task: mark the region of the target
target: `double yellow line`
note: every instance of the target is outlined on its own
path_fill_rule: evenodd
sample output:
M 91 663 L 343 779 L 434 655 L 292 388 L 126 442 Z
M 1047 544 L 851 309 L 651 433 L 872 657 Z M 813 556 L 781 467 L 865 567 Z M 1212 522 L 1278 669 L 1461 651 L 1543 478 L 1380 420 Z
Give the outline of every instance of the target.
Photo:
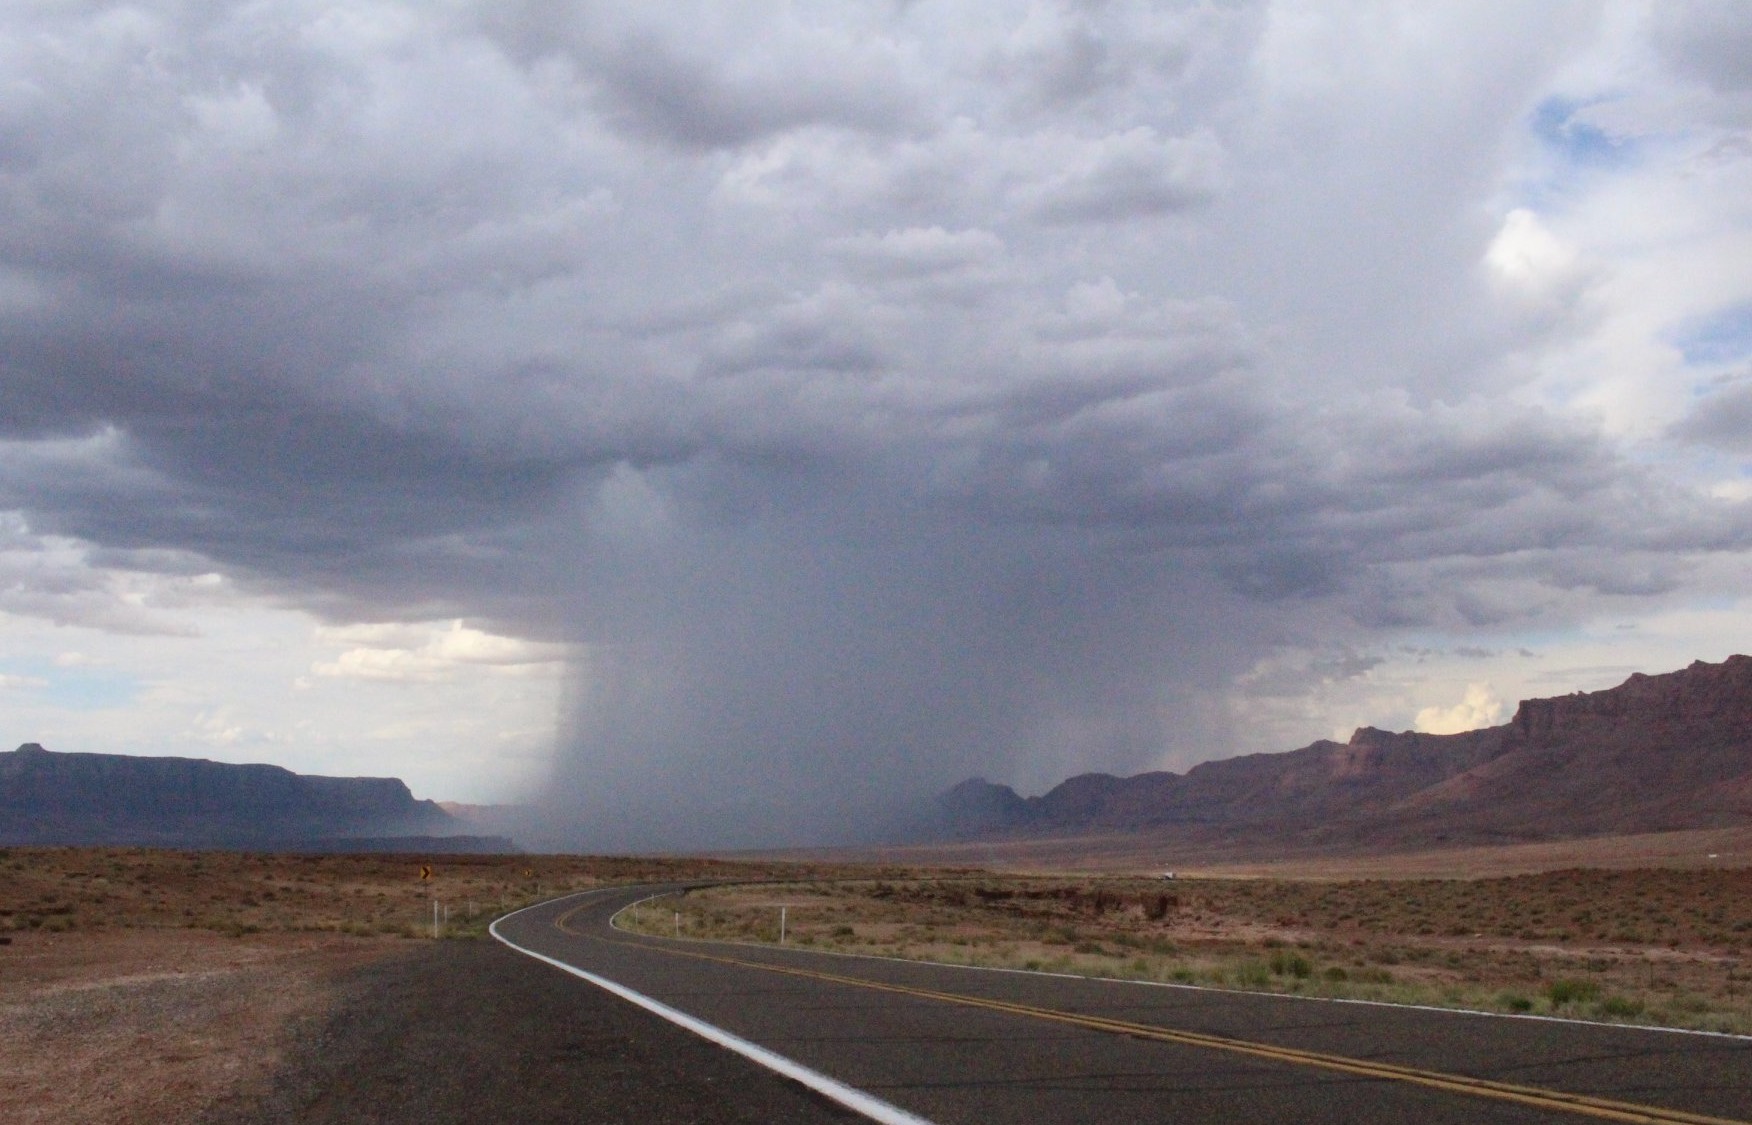
M 1747 1122 L 1652 1106 L 1335 1055 L 969 995 L 869 980 L 857 977 L 717 955 L 647 943 L 615 942 L 698 960 L 983 1009 L 1086 1029 L 1226 1052 L 1375 1079 L 1396 1081 L 1457 1094 L 1487 1098 L 1612 1121 L 1671 1125 L 1743 1125 Z M 575 936 L 606 940 L 571 929 L 566 922 L 586 906 L 579 906 L 555 919 L 555 927 Z

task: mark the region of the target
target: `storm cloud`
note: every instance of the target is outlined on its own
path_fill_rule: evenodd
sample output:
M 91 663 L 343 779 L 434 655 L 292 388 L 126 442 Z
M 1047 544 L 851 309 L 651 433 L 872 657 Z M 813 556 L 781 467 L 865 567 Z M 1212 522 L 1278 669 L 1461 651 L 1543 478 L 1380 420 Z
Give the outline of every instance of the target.
M 1696 364 L 1668 348 L 1636 370 L 1588 366 L 1591 345 L 1636 277 L 1587 210 L 1608 174 L 1684 207 L 1745 239 L 1746 120 L 1730 57 L 1686 46 L 1749 22 L 1736 8 L 1671 5 L 1629 41 L 1648 44 L 1657 88 L 1624 94 L 1626 16 L 1591 5 L 1543 5 L 1507 22 L 1464 5 L 1305 20 L 1277 5 L 820 5 L 794 9 L 310 2 L 273 5 L 183 4 L 27 8 L 0 19 L 0 499 L 27 534 L 86 543 L 103 566 L 172 571 L 192 557 L 336 622 L 459 618 L 576 654 L 547 794 L 553 838 L 593 846 L 698 846 L 865 838 L 892 831 L 933 791 L 974 772 L 1036 788 L 1081 768 L 1131 771 L 1265 747 L 1236 706 L 1236 685 L 1285 648 L 1328 649 L 1365 673 L 1389 637 L 1571 622 L 1605 601 L 1699 592 L 1698 559 L 1743 561 L 1752 530 L 1743 499 L 1715 487 L 1748 447 L 1744 390 L 1709 391 L 1752 342 L 1740 332 Z M 1746 272 L 1722 266 L 1714 294 L 1678 294 L 1641 340 L 1752 296 Z M 1624 168 L 1578 149 L 1604 137 Z M 40 601 L 47 578 L 9 577 Z

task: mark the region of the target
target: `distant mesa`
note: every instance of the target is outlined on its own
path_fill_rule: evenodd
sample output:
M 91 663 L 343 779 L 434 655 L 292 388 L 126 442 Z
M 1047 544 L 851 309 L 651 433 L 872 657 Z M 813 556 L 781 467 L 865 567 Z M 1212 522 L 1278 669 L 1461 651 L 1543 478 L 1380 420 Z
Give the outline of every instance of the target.
M 297 774 L 275 765 L 235 765 L 200 759 L 51 752 L 33 741 L 0 756 L 0 845 L 119 845 L 285 851 L 395 851 L 491 853 L 518 850 L 504 837 L 466 834 L 467 825 L 428 800 L 416 800 L 403 782 L 393 778 L 342 778 Z
M 1438 735 L 1361 728 L 1345 743 L 1322 740 L 1297 750 L 1202 763 L 1183 774 L 1157 772 L 1122 778 L 1098 773 L 1072 777 L 1041 797 L 1022 798 L 1008 787 L 973 778 L 939 797 L 937 824 L 949 839 L 981 840 L 1138 831 L 1190 844 L 1265 847 L 1310 851 L 1366 846 L 1459 846 L 1752 825 L 1752 657 L 1737 654 L 1718 664 L 1699 662 L 1664 676 L 1637 674 L 1611 690 L 1524 701 L 1507 725 L 1458 734 Z

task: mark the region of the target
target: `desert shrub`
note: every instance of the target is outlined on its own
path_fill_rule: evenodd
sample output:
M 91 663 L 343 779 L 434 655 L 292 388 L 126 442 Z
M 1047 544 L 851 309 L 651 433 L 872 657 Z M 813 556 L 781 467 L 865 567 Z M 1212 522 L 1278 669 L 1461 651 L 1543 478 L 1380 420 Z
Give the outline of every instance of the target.
M 1244 986 L 1260 987 L 1269 984 L 1272 970 L 1263 961 L 1249 960 L 1238 964 L 1234 970 L 1234 977 L 1237 983 Z
M 259 925 L 241 923 L 235 920 L 220 920 L 208 924 L 207 928 L 229 937 L 237 938 L 262 932 Z
M 1177 898 L 1164 894 L 1159 894 L 1153 901 L 1145 903 L 1145 915 L 1148 920 L 1159 921 L 1165 919 L 1172 908 L 1178 905 Z
M 1620 1018 L 1633 1018 L 1642 1014 L 1646 1006 L 1640 1001 L 1620 996 L 1610 996 L 1600 1003 L 1600 1011 L 1602 1015 Z
M 1279 951 L 1273 954 L 1270 961 L 1270 969 L 1273 974 L 1281 976 L 1287 975 L 1299 979 L 1307 979 L 1312 973 L 1312 966 L 1308 959 L 1298 954 L 1291 954 Z
M 1349 980 L 1349 973 L 1343 967 L 1337 966 L 1331 966 L 1325 970 L 1322 975 L 1324 979 L 1330 982 L 1343 982 Z
M 1558 979 L 1550 982 L 1546 988 L 1547 996 L 1553 1006 L 1557 1007 L 1572 1003 L 1580 1003 L 1592 1001 L 1598 996 L 1599 988 L 1595 982 L 1570 979 Z
M 1533 1001 L 1528 997 L 1515 993 L 1505 992 L 1498 996 L 1497 1001 L 1500 1006 L 1512 1012 L 1529 1012 L 1533 1006 Z

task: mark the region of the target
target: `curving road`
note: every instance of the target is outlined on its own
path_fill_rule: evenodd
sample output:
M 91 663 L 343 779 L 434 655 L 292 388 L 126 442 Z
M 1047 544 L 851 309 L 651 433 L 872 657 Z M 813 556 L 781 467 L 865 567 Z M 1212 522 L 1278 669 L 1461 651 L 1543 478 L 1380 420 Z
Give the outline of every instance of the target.
M 797 950 L 641 937 L 611 928 L 616 911 L 665 887 L 597 891 L 539 905 L 500 919 L 494 934 L 513 947 L 611 982 L 871 1097 L 868 1114 L 941 1123 L 1276 1122 L 1527 1122 L 1628 1121 L 1701 1123 L 1752 1120 L 1752 1039 L 1726 1037 L 919 964 Z

